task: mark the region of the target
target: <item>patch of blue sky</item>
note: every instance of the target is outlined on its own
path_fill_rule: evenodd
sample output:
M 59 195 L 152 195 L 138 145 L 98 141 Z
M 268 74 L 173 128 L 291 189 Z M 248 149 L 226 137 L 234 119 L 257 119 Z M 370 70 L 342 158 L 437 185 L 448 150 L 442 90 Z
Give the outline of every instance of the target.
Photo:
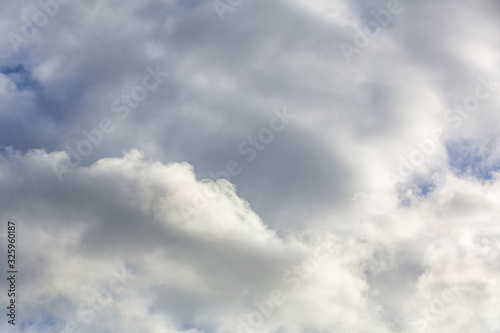
M 403 207 L 411 207 L 412 197 L 417 197 L 424 198 L 434 191 L 436 184 L 433 176 L 427 174 L 425 175 L 414 175 L 407 183 L 401 184 L 397 191 L 398 195 L 399 204 Z
M 468 140 L 462 140 L 449 143 L 446 146 L 450 165 L 455 173 L 459 176 L 470 176 L 475 177 L 481 180 L 490 180 L 492 177 L 494 172 L 500 170 L 500 154 L 498 154 L 497 144 L 495 141 L 491 141 L 485 144 L 478 144 Z
M 40 321 L 26 320 L 20 322 L 19 327 L 21 332 L 36 330 L 36 331 L 45 332 L 49 331 L 53 329 L 60 328 L 63 323 L 53 316 L 44 316 Z
M 17 157 L 21 155 L 21 152 L 17 150 L 14 150 L 12 146 L 0 145 L 0 157 L 4 158 L 5 159 L 11 164 L 17 164 Z
M 38 81 L 32 78 L 31 72 L 27 69 L 21 64 L 10 66 L 0 66 L 0 73 L 1 73 L 9 77 L 10 80 L 16 85 L 16 89 L 20 91 L 27 90 L 38 91 L 41 87 Z
M 433 191 L 435 187 L 435 183 L 431 179 L 422 177 L 417 177 L 414 183 L 418 189 L 418 194 L 425 197 L 426 196 L 431 192 Z

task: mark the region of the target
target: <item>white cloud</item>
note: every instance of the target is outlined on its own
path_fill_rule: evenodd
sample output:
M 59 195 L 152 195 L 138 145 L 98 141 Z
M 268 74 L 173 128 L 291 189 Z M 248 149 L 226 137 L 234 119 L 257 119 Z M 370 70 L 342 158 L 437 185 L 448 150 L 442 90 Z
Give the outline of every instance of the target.
M 52 172 L 52 163 L 68 158 L 60 153 L 47 154 L 42 151 L 32 151 L 25 155 L 13 153 L 1 159 L 1 169 L 5 184 L 2 188 L 2 219 L 16 216 L 20 236 L 19 247 L 24 278 L 18 287 L 30 298 L 23 299 L 23 307 L 30 318 L 56 317 L 59 324 L 71 321 L 88 331 L 106 327 L 131 332 L 136 330 L 129 320 L 146 321 L 154 333 L 154 325 L 165 325 L 180 332 L 186 325 L 203 330 L 234 331 L 245 320 L 252 325 L 258 325 L 259 319 L 247 319 L 260 311 L 263 322 L 258 331 L 267 332 L 282 328 L 288 331 L 319 330 L 363 331 L 370 328 L 383 332 L 397 332 L 396 323 L 409 331 L 425 324 L 427 333 L 441 328 L 458 329 L 459 324 L 474 330 L 490 325 L 490 329 L 498 328 L 494 322 L 499 300 L 494 291 L 500 272 L 495 260 L 498 256 L 500 231 L 492 217 L 498 215 L 498 181 L 482 184 L 476 180 L 447 176 L 427 198 L 414 197 L 409 208 L 385 209 L 383 221 L 373 213 L 369 203 L 342 217 L 347 223 L 368 212 L 349 237 L 339 237 L 330 232 L 320 235 L 315 231 L 290 233 L 283 238 L 278 236 L 263 223 L 229 182 L 197 181 L 191 166 L 185 163 L 164 164 L 147 160 L 136 150 L 120 158 L 103 159 L 89 167 L 78 167 L 67 181 L 60 183 Z M 201 207 L 193 203 L 193 193 L 202 193 L 206 186 L 211 197 L 207 205 L 189 220 L 177 212 L 179 207 Z M 265 305 L 276 290 L 283 293 L 283 300 L 267 318 Z M 412 260 L 422 273 L 400 271 Z M 400 279 L 399 288 L 386 284 L 395 278 Z M 50 307 L 39 310 L 42 302 L 54 305 L 54 310 Z M 18 181 L 29 173 L 31 182 Z M 413 309 L 413 314 L 402 313 L 401 309 Z M 407 231 L 408 223 L 418 227 Z M 385 308 L 388 299 L 395 303 Z M 318 249 L 328 249 L 330 254 L 323 253 Z

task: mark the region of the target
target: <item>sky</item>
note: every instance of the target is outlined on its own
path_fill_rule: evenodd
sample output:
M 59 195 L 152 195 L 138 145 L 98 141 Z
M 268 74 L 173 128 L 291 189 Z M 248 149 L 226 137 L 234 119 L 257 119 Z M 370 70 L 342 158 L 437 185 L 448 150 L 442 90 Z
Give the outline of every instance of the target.
M 2 332 L 51 333 L 55 332 L 192 333 L 438 333 L 500 333 L 500 24 L 500 4 L 495 0 L 432 1 L 392 0 L 143 0 L 26 0 L 0 2 L 0 219 Z M 7 296 L 11 284 L 7 267 L 8 221 L 16 223 L 16 297 Z M 15 326 L 8 315 L 10 300 L 15 299 Z

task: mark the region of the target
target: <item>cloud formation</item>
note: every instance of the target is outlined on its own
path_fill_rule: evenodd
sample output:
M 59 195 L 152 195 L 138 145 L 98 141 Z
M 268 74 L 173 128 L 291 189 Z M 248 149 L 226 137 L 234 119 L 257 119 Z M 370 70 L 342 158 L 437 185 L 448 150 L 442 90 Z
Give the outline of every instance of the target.
M 493 1 L 450 1 L 368 0 L 254 1 L 218 0 L 79 1 L 45 0 L 1 3 L 0 44 L 0 219 L 17 221 L 19 238 L 19 318 L 15 328 L 1 320 L 0 330 L 10 332 L 287 332 L 498 332 L 500 266 L 498 110 L 500 99 L 498 5 Z M 0 287 L 5 291 L 8 281 L 3 278 Z

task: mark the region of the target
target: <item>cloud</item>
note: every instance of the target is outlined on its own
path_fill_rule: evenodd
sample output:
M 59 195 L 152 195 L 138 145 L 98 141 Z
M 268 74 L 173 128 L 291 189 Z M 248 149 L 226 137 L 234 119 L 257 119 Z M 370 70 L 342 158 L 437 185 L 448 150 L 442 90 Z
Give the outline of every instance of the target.
M 7 182 L 3 194 L 12 193 L 3 201 L 4 218 L 15 215 L 19 225 L 21 257 L 30 258 L 23 262 L 22 270 L 26 276 L 21 289 L 31 297 L 23 306 L 30 309 L 43 300 L 56 304 L 62 301 L 69 303 L 65 311 L 66 317 L 48 310 L 44 315 L 75 322 L 89 330 L 103 324 L 97 319 L 87 325 L 84 314 L 88 302 L 80 289 L 83 285 L 98 293 L 118 271 L 125 269 L 132 277 L 125 290 L 119 294 L 94 317 L 118 316 L 120 324 L 132 297 L 140 297 L 148 317 L 159 313 L 174 326 L 191 325 L 204 328 L 236 325 L 236 318 L 255 311 L 252 301 L 280 288 L 286 295 L 291 294 L 285 312 L 293 311 L 298 302 L 311 309 L 319 305 L 311 294 L 319 294 L 322 286 L 330 285 L 334 299 L 342 300 L 349 308 L 367 311 L 358 301 L 364 298 L 365 283 L 359 275 L 358 266 L 366 253 L 353 254 L 353 262 L 343 262 L 339 252 L 325 259 L 325 267 L 336 271 L 336 278 L 321 275 L 315 279 L 320 283 L 301 282 L 291 269 L 320 248 L 338 247 L 340 251 L 347 251 L 347 246 L 320 237 L 299 239 L 294 234 L 284 239 L 268 228 L 252 210 L 247 202 L 239 198 L 233 185 L 226 181 L 197 181 L 191 166 L 185 163 L 164 164 L 145 160 L 138 151 L 129 152 L 124 157 L 103 159 L 89 167 L 79 167 L 68 181 L 60 183 L 52 173 L 52 164 L 69 157 L 63 153 L 48 154 L 42 151 L 32 151 L 25 155 L 14 153 L 2 158 L 2 173 L 9 179 L 18 179 L 18 175 L 28 173 L 33 177 L 31 182 Z M 202 211 L 194 215 L 185 215 L 183 209 L 196 209 L 192 201 L 193 193 L 210 193 L 212 197 Z M 295 325 L 317 325 L 304 312 Z M 286 325 L 283 313 L 265 326 Z M 350 292 L 342 291 L 348 285 Z M 26 316 L 37 318 L 35 313 Z
M 232 332 L 251 328 L 260 332 L 494 332 L 499 329 L 497 285 L 498 281 L 498 139 L 498 6 L 492 1 L 459 3 L 455 1 L 399 1 L 402 11 L 389 11 L 398 1 L 221 1 L 232 7 L 220 17 L 212 1 L 149 0 L 144 2 L 43 0 L 3 3 L 0 14 L 0 135 L 0 213 L 2 220 L 15 220 L 19 228 L 20 276 L 19 330 L 25 332 L 51 332 L 63 330 L 145 332 Z M 273 129 L 277 109 L 295 115 L 282 131 Z M 148 68 L 166 73 L 146 95 Z M 358 49 L 347 62 L 341 43 L 349 43 Z M 26 41 L 13 48 L 11 34 L 22 36 Z M 324 261 L 317 258 L 322 249 L 331 249 Z
M 320 234 L 313 229 L 279 236 L 254 213 L 248 202 L 239 197 L 234 186 L 225 180 L 197 180 L 193 167 L 186 163 L 165 164 L 147 159 L 139 151 L 132 151 L 119 158 L 103 159 L 88 167 L 78 167 L 67 181 L 60 183 L 52 172 L 52 165 L 68 158 L 67 154 L 32 151 L 26 154 L 6 151 L 1 159 L 2 183 L 2 219 L 16 216 L 23 276 L 18 289 L 30 296 L 21 303 L 27 319 L 36 323 L 53 318 L 51 330 L 74 324 L 86 331 L 109 328 L 133 333 L 135 325 L 127 326 L 128 320 L 144 321 L 152 332 L 155 325 L 164 325 L 179 333 L 187 327 L 200 330 L 243 331 L 248 327 L 269 333 L 280 328 L 291 331 L 333 329 L 349 331 L 373 328 L 386 332 L 397 332 L 396 324 L 409 330 L 425 324 L 428 332 L 442 325 L 453 328 L 447 318 L 460 318 L 465 311 L 479 314 L 482 308 L 484 318 L 470 315 L 466 325 L 472 329 L 493 322 L 498 300 L 492 291 L 497 282 L 499 273 L 495 260 L 499 252 L 497 245 L 500 231 L 490 217 L 499 214 L 496 206 L 498 189 L 497 173 L 493 183 L 483 184 L 476 180 L 447 176 L 428 197 L 413 197 L 410 208 L 395 208 L 384 212 L 386 218 L 381 220 L 371 213 L 367 202 L 362 209 L 366 219 L 349 237 L 341 237 L 331 232 Z M 269 301 L 276 292 L 282 293 L 282 301 L 271 310 Z M 361 216 L 359 212 L 344 216 L 346 222 Z M 192 199 L 197 196 L 208 201 L 202 205 L 196 204 Z M 41 303 L 54 305 L 39 310 Z M 389 289 L 392 280 L 398 287 Z

